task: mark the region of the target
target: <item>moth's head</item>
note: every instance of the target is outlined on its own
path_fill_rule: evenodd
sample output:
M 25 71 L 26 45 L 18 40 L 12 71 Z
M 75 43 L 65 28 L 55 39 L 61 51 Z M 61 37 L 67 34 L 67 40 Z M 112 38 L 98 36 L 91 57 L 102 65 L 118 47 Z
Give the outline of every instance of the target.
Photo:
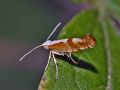
M 89 35 L 85 35 L 87 36 L 84 36 L 84 41 L 85 39 L 90 48 L 93 48 L 96 44 L 96 40 L 93 36 Z
M 51 41 L 49 40 L 45 42 L 41 45 L 46 49 L 48 49 L 48 47 L 51 43 Z

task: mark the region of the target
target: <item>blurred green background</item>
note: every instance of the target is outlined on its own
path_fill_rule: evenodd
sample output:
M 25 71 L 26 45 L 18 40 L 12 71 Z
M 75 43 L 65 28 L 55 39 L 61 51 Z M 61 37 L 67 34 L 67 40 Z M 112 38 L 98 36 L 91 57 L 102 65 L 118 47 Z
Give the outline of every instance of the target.
M 19 59 L 28 51 L 32 48 L 41 43 L 44 41 L 53 29 L 56 24 L 61 20 L 61 13 L 62 11 L 54 0 L 0 0 L 0 90 L 37 90 L 41 76 L 43 72 L 44 66 L 46 63 L 48 52 L 43 50 L 44 49 L 40 49 L 36 51 L 26 59 L 19 63 Z
M 53 2 L 48 0 L 1 0 L 0 3 L 0 21 L 1 21 L 0 24 L 1 25 L 0 29 L 0 33 L 1 37 L 4 37 L 19 40 L 25 41 L 25 40 L 33 42 L 33 41 L 37 41 L 44 38 L 50 32 L 54 25 L 52 25 L 56 22 L 58 22 L 58 20 L 57 20 L 59 16 L 59 10 L 58 12 L 56 6 L 54 6 Z

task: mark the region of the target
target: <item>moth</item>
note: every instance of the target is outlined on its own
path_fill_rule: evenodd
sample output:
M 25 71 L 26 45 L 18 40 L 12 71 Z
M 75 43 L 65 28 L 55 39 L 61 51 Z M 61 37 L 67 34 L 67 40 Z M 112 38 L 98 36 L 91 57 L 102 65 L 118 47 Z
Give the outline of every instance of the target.
M 53 41 L 49 40 L 50 38 L 57 29 L 61 24 L 62 23 L 58 23 L 57 25 L 52 32 L 48 37 L 46 41 L 42 44 L 37 46 L 25 54 L 19 61 L 22 61 L 24 58 L 35 50 L 41 47 L 43 47 L 48 50 L 50 51 L 47 66 L 46 64 L 45 70 L 46 70 L 49 64 L 51 58 L 53 57 L 54 62 L 56 67 L 56 78 L 58 75 L 58 70 L 57 61 L 55 57 L 55 54 L 65 56 L 63 55 L 67 55 L 70 59 L 71 58 L 72 61 L 76 64 L 78 63 L 71 57 L 71 53 L 73 52 L 80 51 L 90 48 L 93 48 L 96 44 L 96 39 L 92 36 L 88 34 L 80 38 L 79 37 L 77 38 L 68 38 L 59 40 L 55 40 Z

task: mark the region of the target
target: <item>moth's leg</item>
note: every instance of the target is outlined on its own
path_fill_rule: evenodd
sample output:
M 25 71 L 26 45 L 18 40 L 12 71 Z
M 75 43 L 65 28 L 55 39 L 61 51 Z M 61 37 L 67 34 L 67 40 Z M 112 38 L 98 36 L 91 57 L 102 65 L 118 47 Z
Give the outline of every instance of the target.
M 64 53 L 52 51 L 52 53 L 57 54 L 55 55 L 60 55 L 64 56 Z
M 69 53 L 65 52 L 64 55 L 67 55 L 65 56 L 70 57 Z
M 65 54 L 61 52 L 58 52 L 52 51 L 52 53 L 57 55 L 64 56 Z M 57 63 L 62 63 L 58 61 L 57 61 Z
M 71 60 L 76 64 L 78 64 L 72 57 L 70 52 L 69 55 L 66 56 L 70 57 Z
M 51 50 L 49 54 L 48 62 L 45 68 L 45 70 L 46 70 L 50 62 L 51 58 Z
M 58 70 L 57 61 L 54 55 L 54 52 L 50 53 L 52 54 L 53 58 L 56 68 L 56 78 L 58 78 Z

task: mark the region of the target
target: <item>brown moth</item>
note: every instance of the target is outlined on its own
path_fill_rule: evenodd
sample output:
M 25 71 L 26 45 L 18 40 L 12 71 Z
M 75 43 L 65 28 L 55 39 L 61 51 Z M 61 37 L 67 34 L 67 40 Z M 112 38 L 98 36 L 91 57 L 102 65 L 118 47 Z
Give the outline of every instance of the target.
M 54 40 L 54 41 L 49 40 L 49 39 L 56 30 L 60 25 L 62 23 L 58 23 L 58 24 L 52 32 L 48 37 L 46 41 L 42 44 L 37 46 L 25 54 L 19 61 L 21 61 L 29 54 L 40 47 L 44 47 L 45 49 L 50 50 L 48 61 L 48 62 L 45 69 L 48 67 L 51 57 L 53 57 L 54 63 L 55 61 L 56 69 L 56 76 L 58 76 L 58 71 L 57 62 L 55 56 L 55 54 L 60 55 L 64 55 L 62 56 L 66 55 L 71 58 L 72 61 L 77 64 L 77 62 L 72 59 L 71 54 L 73 52 L 84 50 L 89 48 L 93 48 L 96 44 L 96 39 L 90 35 L 85 35 L 84 37 L 80 38 L 70 38 L 58 40 Z

